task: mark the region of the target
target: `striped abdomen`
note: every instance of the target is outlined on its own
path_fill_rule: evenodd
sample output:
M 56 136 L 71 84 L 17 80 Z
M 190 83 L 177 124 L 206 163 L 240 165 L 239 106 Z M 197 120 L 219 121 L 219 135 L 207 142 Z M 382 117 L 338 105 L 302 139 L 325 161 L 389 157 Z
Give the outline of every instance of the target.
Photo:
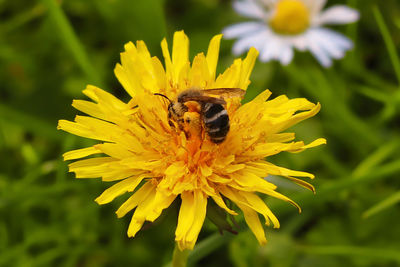
M 218 144 L 224 141 L 228 132 L 230 127 L 229 118 L 228 114 L 225 108 L 221 104 L 209 103 L 205 103 L 202 108 L 203 119 L 205 127 L 205 129 L 211 140 L 213 142 Z

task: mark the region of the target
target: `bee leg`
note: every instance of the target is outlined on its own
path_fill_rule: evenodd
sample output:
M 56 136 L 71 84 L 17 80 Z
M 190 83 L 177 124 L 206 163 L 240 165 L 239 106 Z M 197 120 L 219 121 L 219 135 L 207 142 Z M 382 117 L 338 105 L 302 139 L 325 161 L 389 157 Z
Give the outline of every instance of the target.
M 184 131 L 184 119 L 182 118 L 181 117 L 178 121 L 179 130 L 182 131 Z
M 204 116 L 201 112 L 200 121 L 204 123 L 201 124 L 201 133 L 200 131 L 201 136 L 202 144 L 205 139 L 206 129 L 205 131 L 204 117 L 202 116 Z
M 190 136 L 190 132 L 188 132 L 184 131 L 185 135 L 187 140 L 189 140 L 191 135 Z
M 201 134 L 200 132 L 201 136 L 202 144 L 205 139 L 206 132 L 205 131 L 204 127 L 201 127 Z
M 175 125 L 177 125 L 178 129 L 175 127 L 175 129 L 176 129 L 178 133 L 183 132 L 185 133 L 185 137 L 188 139 L 190 136 L 190 132 L 185 130 L 184 120 L 183 118 L 179 118 L 176 123 Z
M 168 122 L 170 126 L 172 131 L 174 131 L 178 136 L 180 133 L 183 129 L 180 123 L 178 123 L 175 121 L 171 119 L 169 119 Z
M 168 122 L 171 127 L 172 128 L 176 129 L 175 125 L 170 119 Z

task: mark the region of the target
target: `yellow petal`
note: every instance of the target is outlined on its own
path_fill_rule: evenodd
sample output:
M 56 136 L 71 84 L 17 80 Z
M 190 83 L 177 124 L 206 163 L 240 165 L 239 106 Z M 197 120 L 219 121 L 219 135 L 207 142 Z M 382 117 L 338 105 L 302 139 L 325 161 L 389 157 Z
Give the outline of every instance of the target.
M 145 220 L 146 214 L 150 209 L 151 209 L 155 194 L 154 193 L 146 195 L 138 205 L 133 215 L 129 226 L 127 231 L 128 237 L 134 237 L 136 234 L 141 228 Z
M 246 199 L 248 204 L 256 211 L 262 214 L 266 220 L 266 224 L 270 225 L 269 224 L 269 220 L 271 220 L 274 226 L 274 228 L 279 228 L 280 226 L 278 219 L 276 217 L 268 207 L 263 200 L 262 200 L 254 193 L 246 192 L 242 191 L 238 193 L 241 195 Z
M 92 147 L 84 148 L 70 151 L 63 154 L 64 161 L 65 160 L 69 160 L 81 158 L 91 155 L 101 153 L 101 151 L 96 148 L 93 145 Z
M 222 74 L 219 75 L 216 80 L 213 86 L 215 88 L 238 88 L 239 84 L 238 83 L 240 78 L 240 74 L 241 66 L 242 63 L 240 59 L 236 59 L 232 65 Z
M 104 144 L 99 144 L 94 146 L 97 150 L 114 158 L 121 159 L 132 157 L 134 154 L 130 151 L 128 150 L 126 146 L 122 146 L 121 144 L 111 143 L 102 143 Z
M 210 79 L 214 80 L 215 79 L 216 69 L 218 61 L 220 45 L 221 37 L 222 39 L 222 34 L 220 34 L 213 37 L 210 42 L 209 45 L 206 58 L 208 66 L 209 71 Z
M 205 219 L 207 206 L 207 198 L 202 191 L 198 190 L 194 191 L 194 204 L 195 206 L 194 211 L 195 211 L 193 215 L 195 218 L 192 225 L 189 230 L 186 236 L 186 241 L 192 244 L 193 244 L 191 248 L 189 249 L 193 249 L 193 247 L 196 242 L 197 239 Z
M 101 135 L 97 134 L 91 131 L 90 128 L 85 125 L 80 124 L 78 123 L 65 120 L 59 120 L 58 123 L 57 129 L 61 130 L 60 129 L 75 135 L 87 138 L 100 140 L 107 141 L 112 141 Z
M 159 185 L 160 188 L 169 189 L 173 189 L 181 177 L 183 177 L 186 173 L 186 167 L 184 162 L 183 161 L 179 161 L 171 164 L 164 172 L 165 176 L 162 180 Z
M 292 141 L 295 137 L 295 134 L 293 133 L 280 133 L 276 134 L 273 134 L 267 137 L 266 141 L 273 143 L 274 142 L 279 142 L 283 143 L 284 142 L 288 142 Z
M 175 239 L 176 241 L 183 240 L 187 232 L 190 228 L 193 223 L 194 217 L 194 196 L 193 192 L 189 192 L 185 191 L 186 192 L 182 192 L 181 197 L 182 201 L 179 213 L 177 227 L 175 233 Z
M 316 191 L 315 190 L 314 186 L 309 183 L 297 178 L 292 177 L 288 176 L 286 176 L 286 178 L 303 187 L 310 190 L 311 191 L 315 194 Z
M 230 214 L 235 215 L 237 215 L 238 214 L 234 211 L 228 208 L 219 193 L 216 194 L 211 196 L 213 200 L 214 200 L 217 205 L 226 211 Z
M 279 153 L 283 151 L 296 152 L 304 148 L 304 144 L 301 140 L 300 142 L 282 143 L 261 143 L 255 146 L 254 145 L 254 149 L 249 150 L 242 154 L 242 156 L 247 156 L 257 158 L 262 158 L 274 155 Z
M 203 53 L 198 53 L 200 54 L 196 55 L 193 61 L 191 70 L 190 71 L 189 76 L 190 86 L 193 87 L 205 88 L 207 86 L 207 82 L 210 80 L 209 71 L 206 59 Z
M 154 79 L 156 79 L 156 81 L 160 90 L 159 92 L 164 93 L 168 93 L 165 91 L 166 87 L 166 83 L 167 79 L 166 78 L 166 74 L 161 62 L 160 61 L 157 57 L 152 57 L 152 62 L 154 74 Z
M 130 169 L 125 169 L 120 167 L 120 166 L 112 168 L 110 168 L 114 166 L 111 166 L 104 170 L 103 168 L 101 176 L 102 180 L 103 181 L 108 181 L 106 182 L 112 181 L 116 181 L 124 179 L 129 177 L 142 175 L 146 175 L 146 177 L 152 176 L 146 172 L 142 170 Z
M 192 250 L 195 244 L 204 221 L 206 213 L 207 200 L 201 191 L 196 191 L 192 192 L 183 192 L 181 195 L 182 201 L 181 208 L 179 214 L 175 240 L 177 241 L 180 250 L 188 249 Z
M 171 205 L 171 204 L 175 199 L 178 196 L 173 194 L 167 195 L 159 190 L 157 190 L 155 196 L 152 210 L 147 214 L 146 219 L 147 220 L 152 222 L 159 217 L 162 211 L 163 210 Z
M 118 161 L 112 161 L 107 163 L 97 165 L 81 167 L 77 168 L 70 169 L 70 172 L 75 172 L 76 178 L 94 178 L 101 177 L 103 181 L 114 181 L 124 179 L 133 175 L 138 175 L 143 173 L 143 171 L 139 171 L 134 169 L 126 169 L 122 168 Z
M 275 198 L 283 200 L 290 203 L 292 205 L 297 208 L 299 213 L 301 213 L 301 207 L 295 202 L 289 198 L 284 195 L 277 192 L 273 190 L 266 190 L 263 188 L 257 188 L 256 190 L 260 192 L 271 196 Z
M 321 107 L 319 103 L 318 104 L 314 106 L 311 110 L 304 112 L 299 113 L 291 117 L 291 119 L 289 120 L 284 124 L 280 127 L 279 131 L 283 131 L 295 124 L 299 123 L 299 122 L 311 117 L 317 114 L 319 111 Z
M 234 181 L 241 186 L 249 188 L 249 190 L 253 190 L 263 188 L 266 190 L 275 190 L 276 188 L 277 187 L 273 184 L 256 175 L 249 171 L 250 172 L 246 172 L 242 171 L 244 172 L 239 172 L 233 175 Z
M 244 217 L 247 224 L 250 228 L 258 241 L 261 245 L 265 245 L 267 242 L 264 230 L 258 216 L 257 212 L 256 212 L 244 205 L 238 204 L 237 204 L 239 208 L 243 211 Z
M 81 100 L 73 100 L 72 106 L 76 109 L 91 116 L 102 119 L 105 119 L 104 113 L 100 110 L 97 104 L 92 102 Z
M 179 31 L 174 33 L 173 42 L 172 54 L 173 74 L 173 81 L 178 82 L 178 81 L 183 79 L 183 77 L 179 77 L 181 73 L 182 68 L 189 62 L 189 40 L 187 36 L 185 35 L 183 31 Z
M 247 165 L 244 164 L 232 164 L 228 166 L 224 169 L 225 174 L 226 173 L 232 173 L 242 169 Z
M 130 108 L 128 105 L 123 102 L 113 95 L 97 87 L 90 85 L 88 85 L 84 91 L 83 89 L 83 93 L 92 99 L 100 104 L 106 105 L 107 107 L 111 107 L 117 110 L 125 110 Z
M 154 192 L 155 187 L 151 182 L 147 182 L 129 198 L 128 199 L 128 200 L 124 202 L 116 212 L 116 213 L 119 218 L 122 217 L 141 203 L 146 199 L 148 195 Z
M 173 68 L 171 58 L 169 51 L 167 42 L 165 38 L 164 38 L 161 43 L 162 52 L 164 59 L 166 71 L 166 76 L 168 80 L 173 81 Z
M 206 178 L 211 182 L 215 183 L 216 184 L 227 184 L 231 182 L 232 182 L 233 179 L 230 177 L 223 177 L 214 173 L 210 176 Z
M 76 122 L 72 122 L 64 120 L 60 120 L 57 128 L 71 133 L 80 136 L 92 139 L 107 141 L 113 141 L 116 136 L 120 136 L 123 131 L 122 129 L 115 125 L 101 120 L 90 117 L 84 116 L 76 116 L 75 121 Z
M 132 215 L 132 218 L 130 223 L 128 227 L 128 232 L 127 230 L 128 237 L 134 237 L 138 231 L 142 228 L 144 221 L 139 221 L 135 219 L 134 215 Z
M 129 191 L 131 192 L 135 190 L 135 189 L 139 184 L 145 177 L 148 177 L 148 175 L 142 175 L 135 177 L 131 177 L 124 180 L 115 184 L 109 188 L 104 191 L 95 201 L 100 205 L 105 204 L 110 202 L 120 195 L 124 193 Z
M 247 55 L 242 64 L 242 68 L 239 82 L 238 87 L 244 89 L 245 91 L 250 83 L 249 79 L 257 58 L 259 53 L 258 52 L 254 47 L 251 47 Z
M 207 177 L 211 175 L 212 175 L 213 171 L 213 169 L 206 164 L 202 164 L 198 167 L 200 167 L 200 169 L 202 176 Z
M 133 98 L 136 96 L 135 83 L 131 81 L 129 73 L 119 64 L 116 64 L 115 68 L 114 69 L 114 73 L 118 80 L 131 97 Z
M 282 167 L 280 167 L 268 162 L 263 162 L 265 163 L 258 163 L 258 167 L 259 166 L 263 168 L 271 175 L 289 176 L 306 177 L 313 179 L 314 177 L 314 175 L 310 173 L 299 171 L 292 170 Z
M 325 138 L 319 138 L 315 140 L 309 144 L 304 146 L 303 149 L 306 149 L 318 146 L 324 144 L 328 143 L 327 142 Z
M 76 172 L 82 170 L 88 170 L 92 169 L 95 170 L 98 168 L 108 164 L 116 161 L 116 160 L 110 157 L 100 157 L 96 158 L 93 158 L 80 160 L 69 164 L 69 171 L 72 172 Z
M 239 205 L 246 206 L 261 214 L 265 217 L 266 223 L 268 226 L 270 219 L 273 223 L 275 228 L 279 228 L 279 222 L 275 216 L 266 205 L 255 193 L 251 192 L 245 192 L 241 190 L 233 189 L 228 188 L 230 187 L 220 187 L 220 192 L 230 199 L 236 204 Z

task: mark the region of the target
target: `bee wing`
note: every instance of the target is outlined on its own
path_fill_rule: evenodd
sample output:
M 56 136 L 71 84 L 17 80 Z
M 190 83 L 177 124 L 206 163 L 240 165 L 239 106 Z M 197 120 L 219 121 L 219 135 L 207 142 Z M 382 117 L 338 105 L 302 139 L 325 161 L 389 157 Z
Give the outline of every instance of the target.
M 225 105 L 226 103 L 224 99 L 220 98 L 213 97 L 205 95 L 184 95 L 186 96 L 182 96 L 179 101 L 184 102 L 191 101 L 195 101 L 203 103 L 209 103 L 220 104 Z
M 244 97 L 246 91 L 242 89 L 238 88 L 211 88 L 209 89 L 204 89 L 203 93 L 207 94 L 218 95 L 223 97 L 224 98 L 232 98 L 236 97 L 243 98 L 243 95 Z

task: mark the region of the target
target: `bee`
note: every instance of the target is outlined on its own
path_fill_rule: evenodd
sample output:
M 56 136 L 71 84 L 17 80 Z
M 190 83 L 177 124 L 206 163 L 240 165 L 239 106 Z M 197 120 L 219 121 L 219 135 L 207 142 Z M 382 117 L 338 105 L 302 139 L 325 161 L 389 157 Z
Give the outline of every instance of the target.
M 169 120 L 175 121 L 178 125 L 180 129 L 184 131 L 187 137 L 190 137 L 191 135 L 205 131 L 213 143 L 218 144 L 222 143 L 225 140 L 230 128 L 230 122 L 228 113 L 226 109 L 226 103 L 225 99 L 237 97 L 243 98 L 245 91 L 239 88 L 218 88 L 208 89 L 190 88 L 180 93 L 175 101 L 171 101 L 169 98 L 162 94 L 157 93 L 155 94 L 163 97 L 169 100 L 168 111 Z

